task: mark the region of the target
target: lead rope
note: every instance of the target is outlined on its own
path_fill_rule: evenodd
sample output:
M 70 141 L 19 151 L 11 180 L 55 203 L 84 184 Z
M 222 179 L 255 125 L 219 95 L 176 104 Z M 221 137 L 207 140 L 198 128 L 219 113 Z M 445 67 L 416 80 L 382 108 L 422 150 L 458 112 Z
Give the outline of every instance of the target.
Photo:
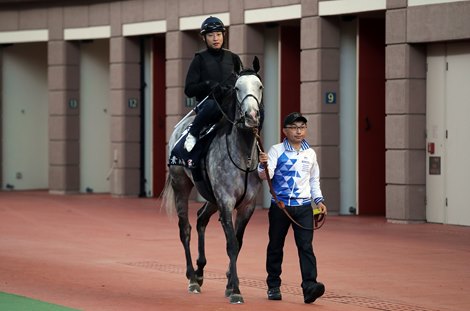
M 292 222 L 298 226 L 303 229 L 310 230 L 315 230 L 320 229 L 323 225 L 325 221 L 325 213 L 320 213 L 314 214 L 314 228 L 309 228 L 305 227 L 300 224 L 295 220 L 293 218 L 289 213 L 286 208 L 284 203 L 278 199 L 276 194 L 273 188 L 271 179 L 270 177 L 267 163 L 263 163 L 265 173 L 267 178 L 265 179 L 267 180 L 270 192 L 274 200 L 276 205 L 281 209 Z M 254 127 L 253 131 L 257 141 L 257 145 L 260 152 L 265 152 L 263 146 L 261 139 L 258 133 L 258 129 Z

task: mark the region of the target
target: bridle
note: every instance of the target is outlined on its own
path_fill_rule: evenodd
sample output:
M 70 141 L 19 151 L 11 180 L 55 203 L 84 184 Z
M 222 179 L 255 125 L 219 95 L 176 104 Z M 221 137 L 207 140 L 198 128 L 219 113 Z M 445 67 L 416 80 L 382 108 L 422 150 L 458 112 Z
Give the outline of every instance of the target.
M 234 124 L 245 124 L 245 115 L 242 110 L 241 108 L 243 104 L 246 99 L 251 97 L 256 101 L 257 105 L 259 108 L 260 109 L 262 108 L 262 104 L 255 95 L 251 94 L 247 94 L 240 102 L 237 97 L 236 101 L 237 103 L 237 109 L 235 110 L 239 112 L 239 118 L 237 119 L 236 120 Z
M 258 111 L 262 108 L 262 104 L 258 98 L 252 93 L 247 93 L 240 101 L 236 95 L 235 100 L 236 104 L 235 109 L 235 116 L 232 121 L 230 118 L 222 108 L 218 101 L 214 98 L 215 102 L 222 113 L 225 119 L 233 126 L 240 128 L 245 128 L 245 114 L 242 108 L 245 101 L 249 98 L 253 98 L 256 102 L 258 107 Z M 248 163 L 246 169 L 241 167 L 241 165 L 237 164 L 232 157 L 232 155 L 229 148 L 228 135 L 225 136 L 226 142 L 227 153 L 233 165 L 238 169 L 246 173 L 247 174 L 253 172 L 257 169 L 256 165 L 251 168 L 251 163 L 253 159 L 249 156 L 247 161 Z M 260 78 L 253 70 L 245 69 L 240 75 L 236 75 L 238 80 L 241 76 L 246 75 L 256 75 L 260 80 Z M 232 88 L 229 94 L 225 98 L 229 96 L 233 96 L 233 93 L 236 88 Z M 257 129 L 257 127 L 253 128 L 247 128 L 250 129 Z M 253 144 L 253 148 L 255 147 Z
M 244 127 L 245 121 L 245 115 L 242 108 L 245 100 L 251 97 L 255 100 L 259 108 L 258 111 L 262 109 L 263 105 L 257 97 L 253 94 L 250 93 L 245 95 L 240 102 L 237 95 L 236 98 L 235 115 L 238 111 L 238 118 L 236 114 L 233 119 L 233 120 L 229 117 L 213 94 L 212 96 L 223 116 L 226 120 L 234 126 Z M 236 76 L 237 80 L 242 76 L 247 75 L 255 75 L 261 80 L 257 73 L 249 69 L 246 69 L 239 74 L 231 73 Z M 237 89 L 232 87 L 227 95 L 223 99 L 233 95 L 233 91 Z

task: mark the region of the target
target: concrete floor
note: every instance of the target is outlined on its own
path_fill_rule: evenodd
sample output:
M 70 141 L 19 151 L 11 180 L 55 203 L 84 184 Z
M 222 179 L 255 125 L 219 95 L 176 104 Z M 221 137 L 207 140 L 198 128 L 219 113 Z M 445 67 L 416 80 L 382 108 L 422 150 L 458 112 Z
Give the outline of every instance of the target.
M 160 208 L 160 201 L 155 199 L 113 198 L 107 195 L 51 195 L 46 192 L 0 192 L 0 291 L 21 295 L 83 310 L 280 310 L 363 311 L 370 310 L 407 311 L 470 311 L 470 227 L 464 227 L 435 224 L 390 224 L 382 218 L 347 216 L 328 216 L 325 226 L 315 233 L 314 245 L 319 267 L 319 280 L 326 284 L 326 294 L 312 305 L 303 304 L 297 255 L 292 234 L 287 239 L 283 269 L 283 301 L 270 301 L 266 299 L 265 271 L 264 266 L 267 241 L 267 210 L 257 210 L 248 226 L 238 264 L 241 288 L 245 305 L 230 305 L 224 296 L 225 276 L 228 260 L 225 250 L 225 238 L 216 217 L 212 219 L 207 231 L 206 244 L 208 262 L 202 294 L 188 294 L 183 250 L 178 237 L 177 220 L 169 218 Z M 192 224 L 195 229 L 195 213 L 200 203 L 191 203 Z M 193 228 L 193 260 L 197 255 Z

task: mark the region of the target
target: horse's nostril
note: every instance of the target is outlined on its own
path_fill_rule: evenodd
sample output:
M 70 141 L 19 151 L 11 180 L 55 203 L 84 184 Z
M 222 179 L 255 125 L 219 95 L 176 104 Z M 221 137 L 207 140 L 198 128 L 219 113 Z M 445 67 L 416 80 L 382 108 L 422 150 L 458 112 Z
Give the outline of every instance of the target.
M 245 118 L 250 119 L 256 120 L 259 116 L 259 112 L 255 111 L 251 112 L 245 112 Z

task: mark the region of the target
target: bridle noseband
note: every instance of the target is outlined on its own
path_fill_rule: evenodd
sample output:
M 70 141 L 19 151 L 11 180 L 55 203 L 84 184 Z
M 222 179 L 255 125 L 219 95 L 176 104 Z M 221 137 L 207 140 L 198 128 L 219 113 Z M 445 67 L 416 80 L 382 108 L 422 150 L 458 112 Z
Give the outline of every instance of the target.
M 256 101 L 257 105 L 260 109 L 261 105 L 261 103 L 260 102 L 256 96 L 252 94 L 247 94 L 240 102 L 237 97 L 236 103 L 237 101 L 237 109 L 235 110 L 238 110 L 239 116 L 236 120 L 235 118 L 235 124 L 237 124 L 240 126 L 244 127 L 245 123 L 245 115 L 242 110 L 242 106 L 244 102 L 246 99 L 251 97 Z

